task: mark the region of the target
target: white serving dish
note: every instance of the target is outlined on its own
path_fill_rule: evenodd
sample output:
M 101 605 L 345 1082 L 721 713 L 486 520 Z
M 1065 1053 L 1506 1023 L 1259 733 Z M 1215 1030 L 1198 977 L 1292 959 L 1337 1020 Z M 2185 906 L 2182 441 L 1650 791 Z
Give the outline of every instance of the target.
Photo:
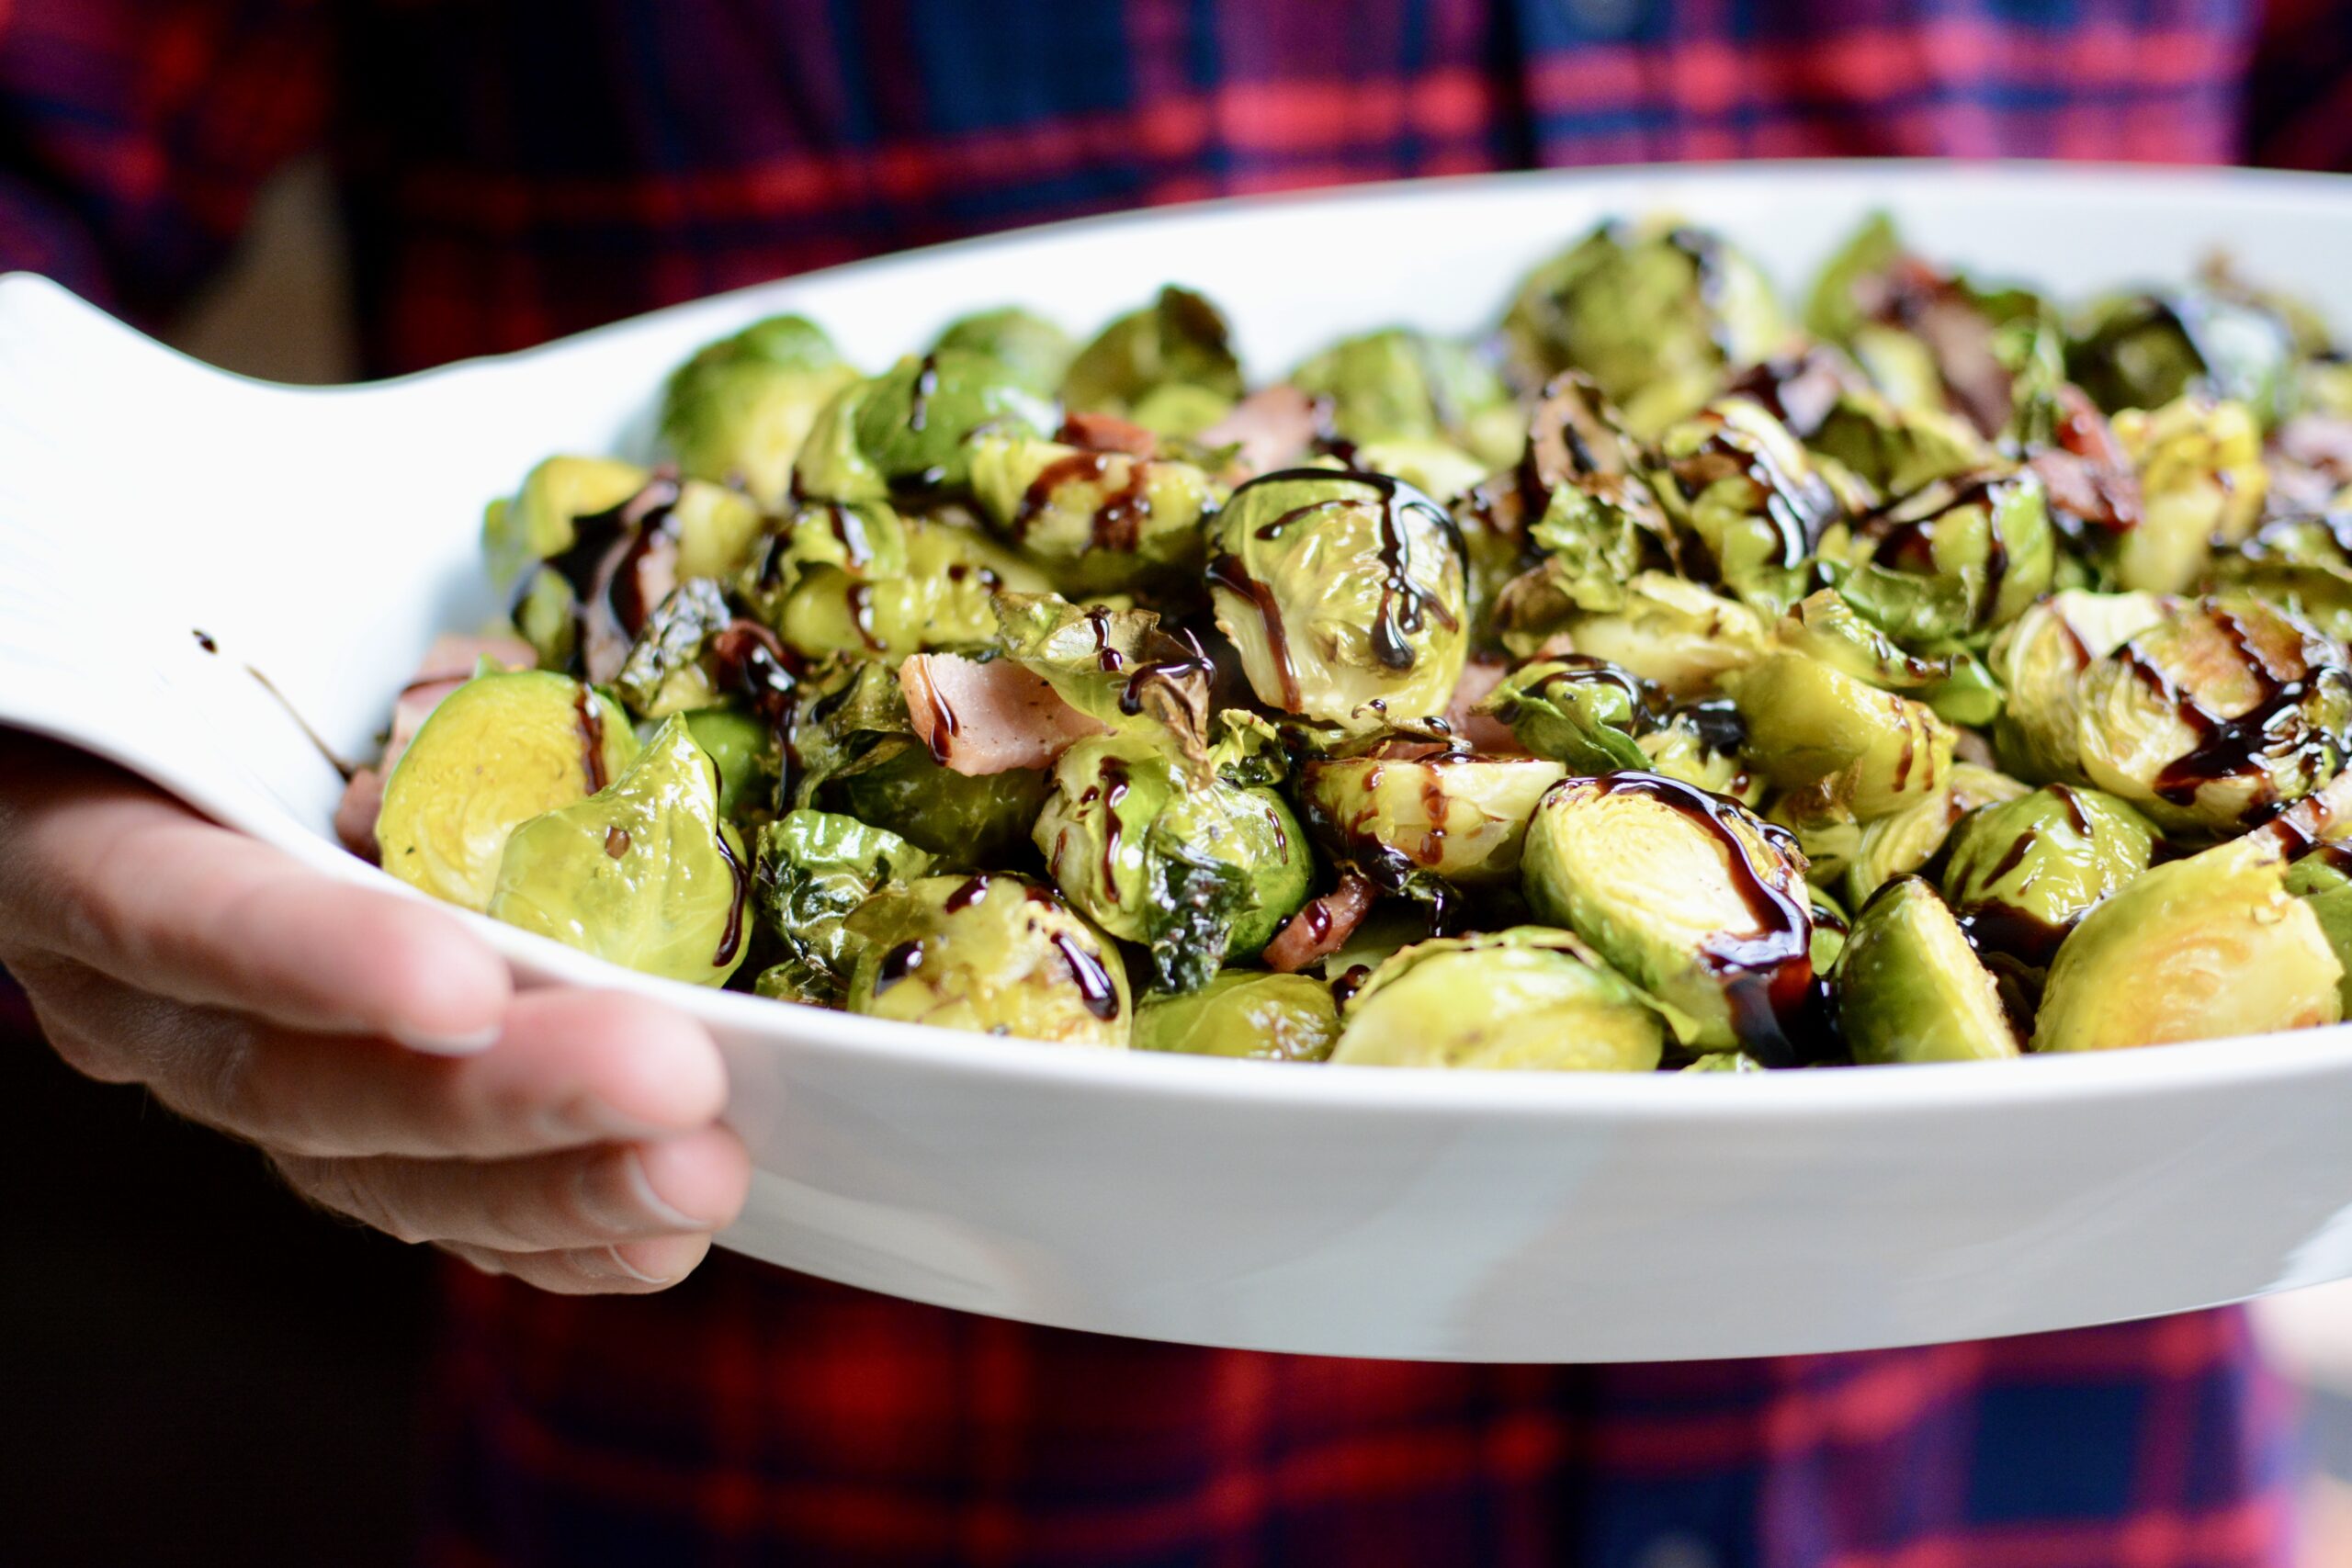
M 1069 1050 L 893 1025 L 644 979 L 482 919 L 464 916 L 528 978 L 646 990 L 707 1021 L 728 1050 L 736 1123 L 759 1165 L 748 1213 L 723 1240 L 747 1254 L 860 1286 L 983 1313 L 1152 1338 L 1360 1356 L 1553 1361 L 1750 1356 L 1994 1336 L 2169 1312 L 2352 1275 L 2352 1028 L 2064 1060 L 1741 1077 L 1487 1075 L 1298 1067 Z M 430 634 L 492 610 L 474 554 L 481 506 L 551 450 L 640 449 L 660 375 L 698 343 L 769 310 L 806 310 L 862 362 L 881 365 L 967 308 L 1020 300 L 1083 330 L 1173 277 L 1226 303 L 1254 368 L 1270 375 L 1329 336 L 1391 319 L 1462 331 L 1490 321 L 1516 275 L 1603 215 L 1671 209 L 1724 229 L 1792 286 L 1869 208 L 1889 207 L 1925 252 L 2065 292 L 2183 275 L 2213 245 L 2352 320 L 2352 185 L 2312 176 L 1835 164 L 1505 176 L 1198 207 L 1063 226 L 836 269 L 683 307 L 527 353 L 372 386 L 309 391 L 238 380 L 175 356 L 38 277 L 0 278 L 0 719 L 82 742 L 334 875 L 396 886 L 330 842 L 338 778 L 243 667 L 261 669 L 334 747 L 364 754 Z

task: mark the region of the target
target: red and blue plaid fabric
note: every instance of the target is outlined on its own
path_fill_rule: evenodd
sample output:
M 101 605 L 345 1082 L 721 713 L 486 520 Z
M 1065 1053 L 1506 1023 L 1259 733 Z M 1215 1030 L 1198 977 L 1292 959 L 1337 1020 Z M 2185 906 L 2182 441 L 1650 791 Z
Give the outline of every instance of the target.
M 387 372 L 518 346 L 714 290 L 960 234 L 1130 206 L 1361 180 L 1534 165 L 1758 156 L 1938 154 L 2344 165 L 2352 155 L 2352 17 L 2328 0 L 0 0 L 0 266 L 40 269 L 134 315 L 168 310 L 224 253 L 263 179 L 300 150 L 329 150 L 349 218 L 366 355 Z M 2232 1313 L 1990 1344 L 1776 1361 L 1593 1369 L 1413 1366 L 1201 1351 L 1041 1330 L 890 1302 L 722 1257 L 665 1298 L 560 1301 L 453 1270 L 435 1409 L 443 1481 L 427 1555 L 439 1563 L 1575 1563 L 1620 1568 L 2232 1568 L 2284 1561 L 2288 1421 Z

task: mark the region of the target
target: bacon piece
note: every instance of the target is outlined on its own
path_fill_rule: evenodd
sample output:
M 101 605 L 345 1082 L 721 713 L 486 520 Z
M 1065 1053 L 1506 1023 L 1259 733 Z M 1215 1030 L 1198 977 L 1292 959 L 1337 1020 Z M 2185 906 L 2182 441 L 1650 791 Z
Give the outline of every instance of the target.
M 1294 973 L 1341 948 L 1352 936 L 1373 907 L 1377 896 L 1373 885 L 1356 871 L 1345 871 L 1337 888 L 1306 903 L 1269 942 L 1262 954 L 1269 967 L 1280 973 Z
M 1198 437 L 1200 445 L 1210 449 L 1235 444 L 1240 447 L 1232 466 L 1247 474 L 1265 473 L 1291 466 L 1307 456 L 1319 432 L 1319 415 L 1316 403 L 1304 390 L 1280 383 L 1250 394 Z
M 1156 434 L 1147 428 L 1113 415 L 1095 412 L 1072 412 L 1066 417 L 1057 437 L 1061 442 L 1098 453 L 1120 453 L 1148 459 L 1157 456 L 1159 444 Z
M 339 801 L 333 819 L 337 839 L 350 853 L 374 864 L 380 859 L 375 838 L 375 826 L 383 800 L 386 773 L 371 766 L 355 770 Z
M 1454 736 L 1478 753 L 1498 755 L 1525 755 L 1525 750 L 1509 726 L 1494 716 L 1473 711 L 1506 677 L 1510 665 L 1498 659 L 1475 656 L 1466 665 L 1443 715 Z
M 1078 739 L 1109 732 L 1109 727 L 1070 706 L 1045 680 L 1010 660 L 978 660 L 949 653 L 910 655 L 899 668 L 899 678 L 917 735 L 944 766 L 970 777 L 1048 765 Z

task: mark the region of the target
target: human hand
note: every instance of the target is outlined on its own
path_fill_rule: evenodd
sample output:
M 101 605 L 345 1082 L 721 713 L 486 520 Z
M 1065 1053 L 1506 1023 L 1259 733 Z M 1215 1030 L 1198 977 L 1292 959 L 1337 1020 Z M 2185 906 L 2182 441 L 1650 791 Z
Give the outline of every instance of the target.
M 150 786 L 80 753 L 0 728 L 0 963 L 21 982 L 50 1040 L 69 1064 L 101 1081 L 141 1083 L 180 1113 L 260 1145 L 298 1192 L 405 1241 L 433 1243 L 479 1267 L 562 1292 L 650 1292 L 682 1280 L 742 1204 L 750 1178 L 746 1151 L 716 1120 L 726 1099 L 725 1066 L 710 1036 L 693 1021 L 635 995 L 567 989 L 514 990 L 503 962 L 446 913 L 410 898 L 324 877 L 265 844 L 209 822 Z

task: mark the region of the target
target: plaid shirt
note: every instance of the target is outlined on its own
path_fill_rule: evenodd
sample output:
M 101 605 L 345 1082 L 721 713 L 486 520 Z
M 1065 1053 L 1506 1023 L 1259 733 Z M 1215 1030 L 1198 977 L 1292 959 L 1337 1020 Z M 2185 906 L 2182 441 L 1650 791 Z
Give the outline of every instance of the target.
M 0 266 L 40 269 L 137 316 L 166 311 L 223 253 L 266 175 L 305 147 L 331 151 L 350 219 L 365 353 L 384 372 L 508 349 L 709 291 L 964 233 L 1128 206 L 1356 180 L 1516 166 L 1767 155 L 1931 153 L 2344 165 L 2352 152 L 2352 19 L 2314 0 L 0 0 Z M 559 1301 L 453 1270 L 436 1405 L 445 1474 L 427 1555 L 444 1563 L 1584 1563 L 1627 1568 L 2220 1568 L 2282 1561 L 2287 1421 L 2230 1313 L 1983 1345 L 1778 1361 L 1589 1369 L 1394 1365 L 1204 1351 L 1041 1330 L 895 1303 L 720 1257 L 681 1290 L 654 1301 Z

